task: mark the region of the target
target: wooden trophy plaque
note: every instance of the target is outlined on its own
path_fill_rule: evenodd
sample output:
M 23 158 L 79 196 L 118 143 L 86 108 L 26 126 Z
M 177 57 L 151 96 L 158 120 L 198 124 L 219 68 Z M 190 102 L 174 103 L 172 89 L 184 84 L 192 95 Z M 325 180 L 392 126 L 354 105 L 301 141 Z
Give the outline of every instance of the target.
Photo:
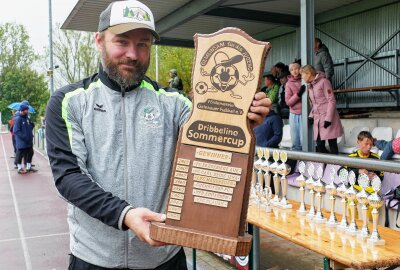
M 166 223 L 151 223 L 151 238 L 163 242 L 235 256 L 248 255 L 251 247 L 251 236 L 245 233 L 245 228 L 254 155 L 255 139 L 248 119 L 247 114 L 255 94 L 259 88 L 267 53 L 270 48 L 269 43 L 256 41 L 238 28 L 226 28 L 209 35 L 194 35 L 196 53 L 192 77 L 194 97 L 193 110 L 189 121 L 181 128 L 171 175 L 170 191 L 167 204 Z

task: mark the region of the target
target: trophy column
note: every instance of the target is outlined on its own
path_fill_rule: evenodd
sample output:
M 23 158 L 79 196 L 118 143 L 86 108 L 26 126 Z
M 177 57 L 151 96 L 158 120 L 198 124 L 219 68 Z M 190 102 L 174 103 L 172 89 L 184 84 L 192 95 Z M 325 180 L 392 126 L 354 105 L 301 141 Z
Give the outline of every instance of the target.
M 383 245 L 385 244 L 385 240 L 381 239 L 381 238 L 378 231 L 378 224 L 377 226 L 379 214 L 378 209 L 383 206 L 383 202 L 384 203 L 382 199 L 378 194 L 381 188 L 381 181 L 378 176 L 376 176 L 372 179 L 371 184 L 374 189 L 374 193 L 368 197 L 369 204 L 373 207 L 372 213 L 373 223 L 373 227 L 372 231 L 371 236 L 366 242 L 370 245 Z
M 282 198 L 280 202 L 279 203 L 279 207 L 286 209 L 290 209 L 292 208 L 292 204 L 288 203 L 286 196 L 287 192 L 288 185 L 288 181 L 286 177 L 290 172 L 291 171 L 291 167 L 290 166 L 286 164 L 287 158 L 287 153 L 285 152 L 281 152 L 280 157 L 280 158 L 282 162 L 277 168 L 278 172 L 282 177 L 281 178 L 282 194 Z
M 349 181 L 350 187 L 346 190 L 345 195 L 349 202 L 350 210 L 350 224 L 347 229 L 346 232 L 351 235 L 355 235 L 358 233 L 358 229 L 357 225 L 355 221 L 355 216 L 356 206 L 354 201 L 355 201 L 357 193 L 357 191 L 354 187 L 355 182 L 356 178 L 354 171 L 350 171 L 349 174 Z
M 310 200 L 310 206 L 309 213 L 305 216 L 309 219 L 313 219 L 316 213 L 315 210 L 314 204 L 315 198 L 314 185 L 314 181 L 313 177 L 314 173 L 314 165 L 311 163 L 308 167 L 307 171 L 309 175 L 308 179 L 306 181 L 306 186 L 308 190 L 309 188 Z
M 305 190 L 306 180 L 304 176 L 305 168 L 306 167 L 304 162 L 302 161 L 300 161 L 298 166 L 300 174 L 301 175 L 296 178 L 296 181 L 299 185 L 300 186 L 299 190 L 300 194 L 300 206 L 298 210 L 297 209 L 297 213 L 301 215 L 305 215 L 307 212 L 304 199 L 305 195 Z
M 327 226 L 330 227 L 336 227 L 338 224 L 335 214 L 335 196 L 337 193 L 337 188 L 334 182 L 335 169 L 333 168 L 332 167 L 330 174 L 330 178 L 331 182 L 330 184 L 326 186 L 326 190 L 329 195 L 330 195 L 329 199 L 330 203 L 330 216 L 327 222 Z
M 275 194 L 274 198 L 271 200 L 271 204 L 276 205 L 280 204 L 279 203 L 280 185 L 280 181 L 278 173 L 278 169 L 279 163 L 278 164 L 279 158 L 279 154 L 278 150 L 274 150 L 273 154 L 274 164 L 273 162 L 270 166 L 270 170 L 273 174 L 274 172 L 273 179 Z
M 337 188 L 337 193 L 341 198 L 342 214 L 342 218 L 340 223 L 337 228 L 339 230 L 345 231 L 347 229 L 348 225 L 346 214 L 347 212 L 347 204 L 346 197 L 345 193 L 347 189 L 347 185 L 348 171 L 344 168 L 342 168 L 339 172 L 339 180 L 340 180 L 342 184 Z
M 317 199 L 317 210 L 314 220 L 317 223 L 324 223 L 326 222 L 326 218 L 323 216 L 322 211 L 322 195 L 321 193 L 325 191 L 325 187 L 324 183 L 321 182 L 321 179 L 323 175 L 323 171 L 322 166 L 319 166 L 316 172 L 317 181 L 314 184 L 314 189 L 317 193 L 316 197 Z
M 366 238 L 370 236 L 370 233 L 368 227 L 368 208 L 367 206 L 369 202 L 368 203 L 368 198 L 369 194 L 367 193 L 365 189 L 369 186 L 370 186 L 370 181 L 368 175 L 364 174 L 360 174 L 359 179 L 358 177 L 358 182 L 362 189 L 362 191 L 357 194 L 357 198 L 358 202 L 363 206 L 361 207 L 362 213 L 362 219 L 363 223 L 362 228 L 359 232 L 358 237 L 361 238 Z

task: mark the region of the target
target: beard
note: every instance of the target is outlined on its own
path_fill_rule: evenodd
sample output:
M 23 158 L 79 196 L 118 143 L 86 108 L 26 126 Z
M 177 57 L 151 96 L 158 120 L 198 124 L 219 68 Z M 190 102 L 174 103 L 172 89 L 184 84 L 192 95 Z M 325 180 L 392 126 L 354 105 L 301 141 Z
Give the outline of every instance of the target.
M 101 59 L 102 63 L 103 69 L 109 78 L 113 80 L 121 86 L 121 88 L 126 89 L 136 85 L 139 85 L 144 78 L 150 63 L 149 59 L 145 62 L 141 62 L 138 60 L 134 60 L 127 58 L 116 60 L 111 59 L 108 54 L 104 45 L 103 47 L 103 51 Z M 122 64 L 134 66 L 131 70 L 123 70 L 118 67 Z

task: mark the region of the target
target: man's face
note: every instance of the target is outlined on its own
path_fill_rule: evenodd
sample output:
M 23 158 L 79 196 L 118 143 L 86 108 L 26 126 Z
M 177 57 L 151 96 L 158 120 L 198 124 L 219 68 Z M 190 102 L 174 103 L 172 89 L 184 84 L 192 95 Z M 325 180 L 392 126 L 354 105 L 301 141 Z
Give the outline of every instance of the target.
M 20 111 L 20 114 L 24 116 L 27 115 L 28 115 L 28 110 L 22 110 L 24 111 Z
M 360 151 L 363 156 L 369 155 L 371 149 L 373 145 L 373 141 L 372 140 L 368 138 L 363 138 L 365 139 L 359 140 L 357 141 L 359 148 Z
M 300 72 L 300 65 L 296 63 L 294 64 L 290 64 L 289 69 L 290 72 L 293 77 L 297 78 L 299 76 Z
M 96 44 L 99 51 L 101 52 L 103 68 L 110 78 L 117 82 L 121 87 L 126 88 L 139 84 L 143 79 L 146 72 L 149 66 L 150 60 L 150 53 L 153 37 L 150 31 L 145 29 L 136 29 L 122 34 L 116 35 L 107 30 L 101 35 L 96 32 Z

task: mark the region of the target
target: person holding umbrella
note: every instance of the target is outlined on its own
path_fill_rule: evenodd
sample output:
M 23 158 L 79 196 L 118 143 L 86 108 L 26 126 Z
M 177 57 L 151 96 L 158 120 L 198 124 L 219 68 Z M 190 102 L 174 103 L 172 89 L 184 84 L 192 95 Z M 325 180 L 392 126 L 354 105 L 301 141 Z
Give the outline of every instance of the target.
M 21 103 L 18 115 L 16 114 L 14 121 L 14 125 L 13 130 L 15 136 L 17 152 L 16 158 L 17 168 L 19 174 L 25 174 L 28 172 L 35 172 L 38 170 L 33 169 L 31 165 L 33 154 L 33 133 L 32 133 L 34 125 L 31 122 L 28 116 L 28 111 L 29 107 L 26 105 Z M 26 163 L 26 168 L 24 169 L 22 165 L 22 158 Z

